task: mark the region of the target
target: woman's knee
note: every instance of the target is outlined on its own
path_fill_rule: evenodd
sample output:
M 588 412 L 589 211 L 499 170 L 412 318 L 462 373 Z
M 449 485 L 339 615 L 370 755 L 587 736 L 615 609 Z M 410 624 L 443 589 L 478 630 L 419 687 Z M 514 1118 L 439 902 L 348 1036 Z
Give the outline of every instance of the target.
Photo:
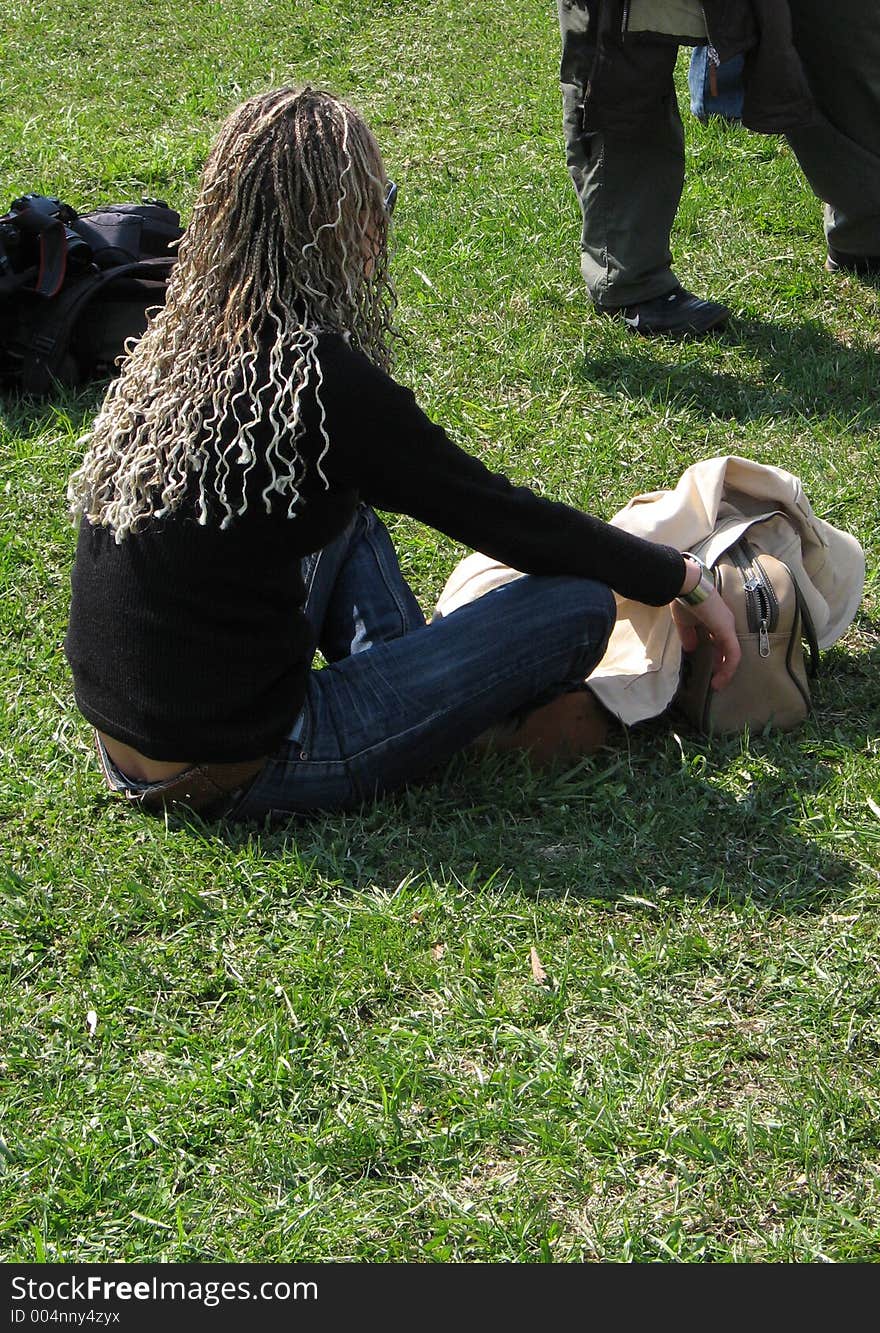
M 519 580 L 519 591 L 530 603 L 524 614 L 536 638 L 542 633 L 556 639 L 559 647 L 570 651 L 574 659 L 572 677 L 588 674 L 603 655 L 616 620 L 616 600 L 610 588 L 599 581 L 570 576 L 528 578 Z
M 574 577 L 560 577 L 542 580 L 537 590 L 538 596 L 552 606 L 553 613 L 558 616 L 563 613 L 576 625 L 582 625 L 584 637 L 594 637 L 596 633 L 608 635 L 616 620 L 616 601 L 612 590 L 605 584 L 597 580 Z

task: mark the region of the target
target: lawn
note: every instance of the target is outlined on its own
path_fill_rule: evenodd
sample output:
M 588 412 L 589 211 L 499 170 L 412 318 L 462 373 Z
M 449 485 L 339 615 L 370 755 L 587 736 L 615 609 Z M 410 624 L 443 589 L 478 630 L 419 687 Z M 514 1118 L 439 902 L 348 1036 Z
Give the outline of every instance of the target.
M 784 141 L 688 116 L 683 52 L 678 70 L 689 170 L 672 246 L 684 285 L 733 307 L 729 332 L 701 343 L 649 342 L 591 314 L 578 270 L 578 207 L 563 163 L 555 9 L 537 0 L 457 0 L 443 7 L 420 0 L 193 0 L 185 7 L 120 0 L 39 0 L 15 9 L 0 73 L 0 209 L 26 189 L 59 195 L 77 208 L 159 195 L 187 216 L 204 153 L 227 110 L 274 82 L 312 82 L 344 95 L 369 116 L 401 192 L 394 223 L 400 378 L 463 446 L 536 489 L 608 517 L 635 493 L 670 486 L 698 458 L 730 452 L 796 472 L 817 514 L 859 537 L 869 566 L 863 604 L 845 636 L 823 656 L 811 717 L 796 733 L 708 740 L 661 720 L 633 729 L 575 768 L 540 774 L 511 759 L 455 760 L 437 780 L 364 812 L 264 828 L 160 820 L 125 809 L 104 790 L 61 652 L 74 538 L 63 497 L 101 386 L 39 402 L 0 402 L 2 712 L 0 943 L 0 1259 L 6 1262 L 876 1262 L 880 1254 L 880 763 L 880 526 L 880 288 L 824 269 L 820 210 Z M 429 609 L 463 550 L 408 518 L 387 516 L 417 595 Z

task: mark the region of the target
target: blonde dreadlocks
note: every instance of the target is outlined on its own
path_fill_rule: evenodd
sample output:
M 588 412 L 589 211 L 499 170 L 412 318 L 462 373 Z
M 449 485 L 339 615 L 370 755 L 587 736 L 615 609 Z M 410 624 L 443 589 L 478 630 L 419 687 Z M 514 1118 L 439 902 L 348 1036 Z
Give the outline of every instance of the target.
M 387 220 L 383 205 L 385 179 L 379 149 L 369 128 L 353 109 L 326 91 L 284 88 L 252 97 L 230 114 L 211 150 L 168 288 L 166 302 L 128 356 L 86 438 L 85 459 L 67 489 L 73 514 L 112 529 L 117 541 L 181 505 L 195 473 L 198 478 L 197 518 L 204 524 L 218 514 L 223 527 L 248 506 L 248 477 L 257 462 L 255 427 L 270 428 L 269 445 L 261 448 L 272 480 L 258 492 L 267 511 L 279 495 L 293 516 L 305 467 L 298 449 L 303 393 L 310 385 L 317 396 L 323 443 L 317 471 L 330 445 L 320 404 L 321 372 L 316 350 L 319 331 L 338 332 L 381 367 L 389 369 L 394 295 L 387 273 Z M 233 413 L 238 425 L 232 443 L 219 450 L 221 424 Z M 238 472 L 237 485 L 226 492 L 231 471 Z

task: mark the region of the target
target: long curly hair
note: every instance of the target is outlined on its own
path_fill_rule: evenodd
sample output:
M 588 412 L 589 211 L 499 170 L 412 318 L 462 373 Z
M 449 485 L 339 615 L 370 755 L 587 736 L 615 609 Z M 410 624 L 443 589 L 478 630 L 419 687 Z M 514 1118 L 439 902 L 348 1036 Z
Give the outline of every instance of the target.
M 197 476 L 196 518 L 226 526 L 253 501 L 247 479 L 261 457 L 272 479 L 257 492 L 267 511 L 282 502 L 293 517 L 305 468 L 299 449 L 304 391 L 310 386 L 317 398 L 322 441 L 317 470 L 331 445 L 324 426 L 317 338 L 323 330 L 341 334 L 384 370 L 390 368 L 395 296 L 388 274 L 388 218 L 383 204 L 387 182 L 377 141 L 358 112 L 329 92 L 285 86 L 250 98 L 229 115 L 212 147 L 169 282 L 164 307 L 154 314 L 143 337 L 131 348 L 87 435 L 84 461 L 70 479 L 68 494 L 72 515 L 111 528 L 117 541 L 180 506 Z M 236 424 L 233 440 L 220 451 L 221 428 L 231 413 Z

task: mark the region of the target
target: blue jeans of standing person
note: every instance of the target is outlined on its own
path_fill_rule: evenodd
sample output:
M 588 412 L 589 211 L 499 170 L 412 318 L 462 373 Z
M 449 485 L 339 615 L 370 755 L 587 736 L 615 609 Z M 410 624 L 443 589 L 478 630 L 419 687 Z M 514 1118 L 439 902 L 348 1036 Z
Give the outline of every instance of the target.
M 740 121 L 742 114 L 743 100 L 742 74 L 744 66 L 744 56 L 736 55 L 715 66 L 715 91 L 712 90 L 712 68 L 706 46 L 694 47 L 689 63 L 688 80 L 691 112 L 704 124 L 712 115 L 731 121 Z
M 574 577 L 523 577 L 428 625 L 403 575 L 387 529 L 371 509 L 362 505 L 344 534 L 303 563 L 307 611 L 327 665 L 311 670 L 305 705 L 284 742 L 251 784 L 223 813 L 237 820 L 351 809 L 423 777 L 492 726 L 583 681 L 603 655 L 615 618 L 614 596 L 605 584 Z

